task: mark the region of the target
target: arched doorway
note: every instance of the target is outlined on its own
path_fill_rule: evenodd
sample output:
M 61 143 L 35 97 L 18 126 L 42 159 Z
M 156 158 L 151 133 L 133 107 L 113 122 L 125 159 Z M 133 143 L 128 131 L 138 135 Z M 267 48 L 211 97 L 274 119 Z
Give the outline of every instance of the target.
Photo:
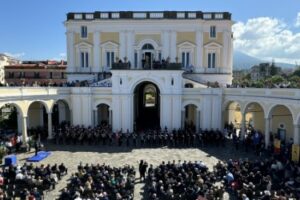
M 265 129 L 265 123 L 264 111 L 262 107 L 259 103 L 253 102 L 254 103 L 249 103 L 246 107 L 245 111 L 246 115 L 246 121 L 248 121 L 248 122 L 247 126 L 252 129 L 259 131 L 259 132 L 264 133 Z
M 294 129 L 293 124 L 293 118 L 292 114 L 290 110 L 287 106 L 283 105 L 275 105 L 271 110 L 269 115 L 270 121 L 270 130 L 274 137 L 279 139 L 283 142 L 289 142 L 290 139 L 293 138 Z
M 185 106 L 185 113 L 184 128 L 190 128 L 195 131 L 197 129 L 198 129 L 199 120 L 198 117 L 199 117 L 197 111 L 197 106 L 196 106 L 192 104 L 189 104 Z
M 155 54 L 155 50 L 152 44 L 148 43 L 147 43 L 143 45 L 142 50 L 142 67 L 145 69 L 152 69 L 153 62 Z
M 58 100 L 53 106 L 52 113 L 52 123 L 54 128 L 55 128 L 62 124 L 69 124 L 70 122 L 70 111 L 69 106 L 66 101 L 62 100 Z
M 97 107 L 97 116 L 95 124 L 96 126 L 101 125 L 111 125 L 111 119 L 110 121 L 111 117 L 110 116 L 109 105 L 105 104 L 99 104 Z
M 134 119 L 135 123 L 134 128 L 135 130 L 148 129 L 159 128 L 160 126 L 160 93 L 159 89 L 154 83 L 146 81 L 147 82 L 143 82 L 136 86 L 134 93 Z
M 232 101 L 228 103 L 225 109 L 224 119 L 225 127 L 228 125 L 230 125 L 231 128 L 235 127 L 234 128 L 240 129 L 241 125 L 242 118 L 241 107 L 239 103 L 234 101 Z
M 1 135 L 6 134 L 10 134 L 21 133 L 21 129 L 17 127 L 21 127 L 20 120 L 17 119 L 21 117 L 17 107 L 15 105 L 11 104 L 6 104 L 0 108 L 0 129 Z
M 27 126 L 29 130 L 28 135 L 34 135 L 36 138 L 45 139 L 48 137 L 48 131 L 47 133 L 48 125 L 48 115 L 45 106 L 42 102 L 37 101 L 32 103 L 31 103 L 28 109 L 28 111 Z

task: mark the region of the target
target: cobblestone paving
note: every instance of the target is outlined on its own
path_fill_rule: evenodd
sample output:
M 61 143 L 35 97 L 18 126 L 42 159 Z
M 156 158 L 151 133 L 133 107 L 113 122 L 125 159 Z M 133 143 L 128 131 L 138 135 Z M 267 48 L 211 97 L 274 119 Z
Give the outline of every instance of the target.
M 185 148 L 137 148 L 117 147 L 115 146 L 111 147 L 80 145 L 72 146 L 74 145 L 59 145 L 47 144 L 46 149 L 52 152 L 52 155 L 40 162 L 36 165 L 47 164 L 64 163 L 68 169 L 68 175 L 63 177 L 61 181 L 57 185 L 55 190 L 46 192 L 45 200 L 52 200 L 57 198 L 60 194 L 60 190 L 66 186 L 71 173 L 75 172 L 79 163 L 105 163 L 114 166 L 122 166 L 126 164 L 133 165 L 137 171 L 136 183 L 134 192 L 135 200 L 143 199 L 143 191 L 144 183 L 139 182 L 138 165 L 139 161 L 142 159 L 155 166 L 159 165 L 163 161 L 181 160 L 194 161 L 202 161 L 212 170 L 213 165 L 219 160 L 226 160 L 230 158 L 245 158 L 254 159 L 258 158 L 251 154 L 247 154 L 241 150 L 237 151 L 229 144 L 224 147 Z M 33 156 L 34 152 L 19 154 L 18 157 L 18 162 L 21 163 L 25 162 L 27 157 Z

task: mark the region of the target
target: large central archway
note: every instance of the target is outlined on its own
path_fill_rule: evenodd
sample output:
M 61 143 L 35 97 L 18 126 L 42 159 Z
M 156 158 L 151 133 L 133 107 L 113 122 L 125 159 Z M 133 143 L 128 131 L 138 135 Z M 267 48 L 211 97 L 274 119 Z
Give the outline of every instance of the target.
M 158 128 L 160 127 L 160 92 L 159 88 L 155 84 L 151 82 L 145 81 L 136 86 L 135 90 L 134 91 L 134 120 L 135 124 L 134 129 L 136 130 L 140 130 Z

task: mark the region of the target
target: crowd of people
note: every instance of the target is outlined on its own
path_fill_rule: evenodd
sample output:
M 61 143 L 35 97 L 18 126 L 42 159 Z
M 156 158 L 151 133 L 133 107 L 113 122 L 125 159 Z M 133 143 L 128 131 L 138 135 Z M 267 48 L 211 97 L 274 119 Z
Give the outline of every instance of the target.
M 159 147 L 163 146 L 174 147 L 195 147 L 202 146 L 205 144 L 213 144 L 217 146 L 225 146 L 225 136 L 223 132 L 219 130 L 201 130 L 196 132 L 194 128 L 181 129 L 169 131 L 167 128 L 163 129 L 149 129 L 142 131 L 138 131 L 130 132 L 127 130 L 126 132 L 120 131 L 114 133 L 109 125 L 103 125 L 95 127 L 74 126 L 70 126 L 62 126 L 56 130 L 54 136 L 56 144 L 78 144 L 101 145 L 113 145 L 117 146 L 138 147 Z
M 209 171 L 207 167 L 204 163 L 200 162 L 189 162 L 185 161 L 181 162 L 180 159 L 178 162 L 174 161 L 172 162 L 168 161 L 167 163 L 163 162 L 157 167 L 155 169 L 151 164 L 148 170 L 146 189 L 148 199 L 153 200 L 158 200 L 162 199 L 167 200 L 195 200 L 201 197 L 207 199 L 223 199 L 224 188 L 221 184 L 219 185 L 217 184 L 220 178 L 215 176 L 214 172 Z
M 134 195 L 134 191 L 135 171 L 134 167 L 127 165 L 123 167 L 112 167 L 108 165 L 104 164 L 100 165 L 101 164 L 90 165 L 88 164 L 84 165 L 80 164 L 78 167 L 78 171 L 71 176 L 70 181 L 67 187 L 63 189 L 59 199 L 63 200 L 84 199 L 112 200 L 132 200 Z
M 300 165 L 285 159 L 273 157 L 271 159 L 261 160 L 255 160 L 251 161 L 247 159 L 233 160 L 231 159 L 225 164 L 218 163 L 215 168 L 218 175 L 224 176 L 225 184 L 231 195 L 240 199 L 258 199 L 265 200 L 278 199 L 282 200 L 289 199 L 300 199 Z
M 14 199 L 18 198 L 22 200 L 32 199 L 39 200 L 43 199 L 44 191 L 47 190 L 55 189 L 55 186 L 61 178 L 63 176 L 67 174 L 67 169 L 63 163 L 59 165 L 55 164 L 51 166 L 47 165 L 34 166 L 31 162 L 31 164 L 24 163 L 22 166 L 16 165 L 18 166 L 9 165 L 11 166 L 5 166 L 0 169 L 0 199 Z

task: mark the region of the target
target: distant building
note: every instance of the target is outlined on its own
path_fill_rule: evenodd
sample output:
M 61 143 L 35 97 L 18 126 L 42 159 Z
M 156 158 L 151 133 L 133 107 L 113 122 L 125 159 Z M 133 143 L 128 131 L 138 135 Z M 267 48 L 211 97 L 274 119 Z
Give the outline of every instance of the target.
M 238 80 L 242 79 L 247 73 L 247 70 L 233 70 L 233 79 Z
M 24 61 L 20 64 L 14 64 L 5 66 L 5 78 L 6 82 L 10 85 L 52 85 L 64 83 L 66 82 L 66 74 L 65 76 L 67 62 L 63 61 L 52 61 L 46 60 L 48 61 Z
M 268 77 L 279 73 L 280 71 L 281 73 L 281 69 L 280 67 L 276 67 L 274 63 L 261 63 L 258 65 L 256 65 L 251 68 L 250 72 L 251 76 L 251 80 L 256 81 L 262 79 L 264 79 Z M 272 71 L 272 66 L 274 71 L 273 73 Z M 273 74 L 274 73 L 276 74 Z
M 4 66 L 9 65 L 17 64 L 21 62 L 20 61 L 5 54 L 0 54 L 0 84 L 5 84 L 5 77 Z

